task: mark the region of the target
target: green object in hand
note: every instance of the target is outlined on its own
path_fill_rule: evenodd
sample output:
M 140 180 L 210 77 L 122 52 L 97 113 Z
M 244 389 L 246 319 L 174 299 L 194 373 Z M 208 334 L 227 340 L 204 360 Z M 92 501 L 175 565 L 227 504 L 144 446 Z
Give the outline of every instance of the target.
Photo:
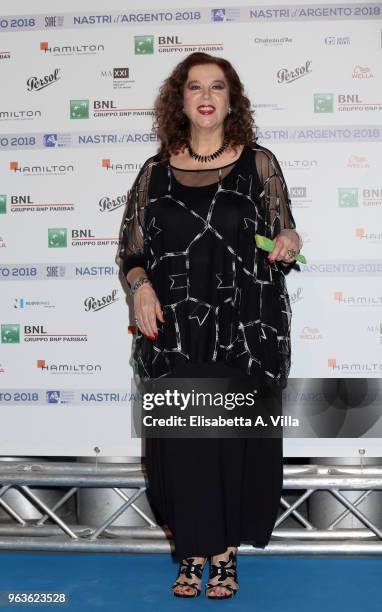
M 255 235 L 256 246 L 259 248 L 268 252 L 271 252 L 273 249 L 275 244 L 275 240 L 270 239 L 258 234 Z M 305 264 L 307 263 L 306 259 L 303 254 L 298 254 L 295 259 L 300 262 Z

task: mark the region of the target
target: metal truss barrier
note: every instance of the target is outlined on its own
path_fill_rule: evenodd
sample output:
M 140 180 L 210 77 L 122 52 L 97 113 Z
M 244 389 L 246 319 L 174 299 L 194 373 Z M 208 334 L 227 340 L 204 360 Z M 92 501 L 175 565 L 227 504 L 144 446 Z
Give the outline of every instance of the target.
M 0 549 L 15 550 L 149 553 L 166 553 L 172 550 L 171 534 L 158 525 L 135 504 L 146 488 L 145 474 L 140 463 L 110 463 L 20 462 L 16 460 L 0 466 L 0 507 L 11 519 L 0 521 Z M 256 548 L 249 544 L 242 544 L 239 548 L 239 554 L 316 555 L 382 555 L 382 532 L 358 507 L 364 499 L 377 490 L 382 490 L 382 466 L 358 467 L 309 465 L 284 465 L 283 495 L 288 490 L 301 491 L 301 495 L 291 504 L 282 496 L 280 503 L 282 510 L 278 518 L 269 545 L 264 549 Z M 110 488 L 121 498 L 121 505 L 97 527 L 66 523 L 56 512 L 83 487 Z M 342 507 L 340 513 L 326 529 L 318 529 L 305 518 L 299 508 L 314 492 L 325 489 L 336 498 Z M 39 510 L 42 518 L 26 520 L 3 499 L 4 493 L 14 487 Z M 63 496 L 51 508 L 35 494 L 33 487 L 40 489 L 52 487 L 64 487 Z M 143 526 L 113 527 L 113 523 L 128 507 L 137 512 L 143 522 Z M 355 516 L 365 527 L 356 529 L 341 529 L 336 526 L 348 514 Z M 344 490 L 360 491 L 360 497 L 352 502 L 343 494 Z M 283 527 L 284 522 L 293 517 L 296 523 L 296 528 Z M 137 489 L 129 498 L 123 489 Z

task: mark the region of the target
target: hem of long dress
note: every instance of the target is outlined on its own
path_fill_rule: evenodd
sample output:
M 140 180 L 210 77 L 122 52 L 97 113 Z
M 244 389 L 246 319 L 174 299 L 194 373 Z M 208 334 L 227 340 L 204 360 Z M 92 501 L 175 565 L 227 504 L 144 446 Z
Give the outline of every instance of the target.
M 202 552 L 198 551 L 196 552 L 193 550 L 192 552 L 182 551 L 176 548 L 173 552 L 174 558 L 179 561 L 189 557 L 211 557 L 225 552 L 226 548 L 232 546 L 238 547 L 242 544 L 250 545 L 256 548 L 265 549 L 269 542 L 270 541 L 259 541 L 248 538 L 241 538 L 240 543 L 228 543 L 224 549 L 217 549 L 217 547 L 212 547 L 209 551 L 203 550 Z

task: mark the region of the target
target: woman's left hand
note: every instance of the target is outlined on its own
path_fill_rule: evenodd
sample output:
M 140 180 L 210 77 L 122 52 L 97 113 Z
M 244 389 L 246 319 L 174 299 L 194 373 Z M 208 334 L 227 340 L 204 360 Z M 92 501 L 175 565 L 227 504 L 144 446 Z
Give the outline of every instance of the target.
M 286 263 L 291 263 L 295 260 L 295 256 L 288 254 L 288 251 L 292 250 L 296 252 L 296 256 L 299 252 L 300 248 L 300 240 L 298 234 L 292 229 L 284 229 L 275 237 L 275 245 L 272 251 L 268 256 L 269 262 L 272 263 L 276 260 L 278 261 L 282 261 Z

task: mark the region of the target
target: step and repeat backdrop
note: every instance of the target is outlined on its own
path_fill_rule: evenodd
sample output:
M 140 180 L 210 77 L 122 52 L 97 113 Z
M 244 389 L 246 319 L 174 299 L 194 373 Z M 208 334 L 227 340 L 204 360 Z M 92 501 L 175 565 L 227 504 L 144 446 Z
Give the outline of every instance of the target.
M 121 285 L 116 257 L 119 229 L 129 188 L 145 159 L 156 152 L 158 143 L 152 130 L 153 102 L 159 87 L 176 63 L 195 50 L 229 58 L 240 74 L 255 113 L 259 142 L 275 152 L 285 175 L 307 263 L 286 276 L 293 311 L 292 326 L 293 359 L 290 384 L 285 392 L 285 403 L 312 418 L 304 437 L 286 433 L 283 449 L 288 456 L 358 456 L 360 447 L 370 456 L 380 456 L 380 379 L 382 368 L 381 220 L 382 186 L 380 167 L 382 126 L 382 3 L 235 3 L 225 6 L 213 1 L 191 7 L 184 0 L 141 3 L 97 2 L 63 5 L 66 12 L 57 12 L 58 4 L 35 1 L 13 4 L 2 3 L 0 21 L 0 72 L 2 87 L 0 102 L 0 260 L 1 329 L 0 358 L 0 454 L 73 456 L 120 455 L 140 456 L 142 441 L 130 431 L 131 389 L 132 312 Z M 313 425 L 324 411 L 336 424 L 335 433 Z M 325 403 L 325 389 L 342 387 L 342 403 Z

